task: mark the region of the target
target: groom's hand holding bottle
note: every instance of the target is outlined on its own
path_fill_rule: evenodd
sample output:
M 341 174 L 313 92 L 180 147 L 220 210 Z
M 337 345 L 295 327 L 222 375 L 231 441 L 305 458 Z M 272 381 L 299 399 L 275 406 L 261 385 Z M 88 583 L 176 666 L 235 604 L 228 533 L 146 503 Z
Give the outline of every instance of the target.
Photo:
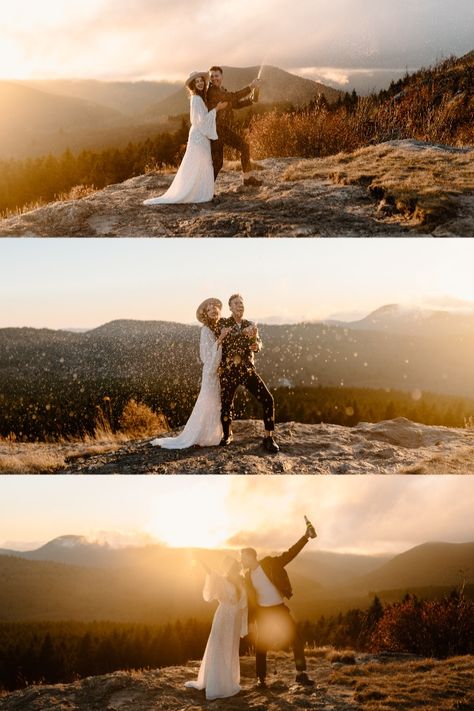
M 250 345 L 250 349 L 255 352 L 258 352 L 260 349 L 259 339 L 258 328 L 256 324 L 253 324 L 242 331 L 248 338 L 252 340 L 252 342 Z

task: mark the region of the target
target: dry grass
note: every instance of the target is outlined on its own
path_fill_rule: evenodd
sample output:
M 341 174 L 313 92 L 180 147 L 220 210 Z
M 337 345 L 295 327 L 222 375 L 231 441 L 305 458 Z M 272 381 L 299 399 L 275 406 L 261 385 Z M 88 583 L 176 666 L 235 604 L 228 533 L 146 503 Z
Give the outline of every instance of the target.
M 99 189 L 92 185 L 85 185 L 81 184 L 72 187 L 69 191 L 61 193 L 55 196 L 55 200 L 60 201 L 77 200 L 88 196 L 94 194 Z
M 284 179 L 288 181 L 311 179 L 328 179 L 343 185 L 355 184 L 367 187 L 374 197 L 382 201 L 381 206 L 402 213 L 419 224 L 427 224 L 443 215 L 452 214 L 455 209 L 453 198 L 474 192 L 474 150 L 464 153 L 452 153 L 433 148 L 426 148 L 421 150 L 403 149 L 387 144 L 358 149 L 351 153 L 340 153 L 326 158 L 301 161 L 289 167 L 284 174 Z
M 356 665 L 356 653 L 352 650 L 332 650 L 327 653 L 327 658 L 332 664 L 337 663 L 351 665 Z
M 26 443 L 0 442 L 0 474 L 20 474 L 53 473 L 63 470 L 72 460 L 87 456 L 115 451 L 128 439 L 123 435 L 119 434 L 106 439 L 99 438 L 95 441 L 47 443 Z
M 119 422 L 120 430 L 113 433 L 108 418 L 99 407 L 94 434 L 85 436 L 80 439 L 62 439 L 52 443 L 42 443 L 17 442 L 14 436 L 0 440 L 0 474 L 22 474 L 51 473 L 63 471 L 72 460 L 116 451 L 127 442 L 169 432 L 169 428 L 165 416 L 155 413 L 145 404 L 130 400 L 125 406 Z
M 347 668 L 340 668 L 334 671 L 330 681 L 337 684 L 342 684 L 354 688 L 355 700 L 362 711 L 393 711 L 394 709 L 406 711 L 413 709 L 420 711 L 467 711 L 474 708 L 474 659 L 471 655 L 440 661 L 429 659 L 418 661 L 408 661 L 404 660 L 385 663 L 376 662 Z
M 0 219 L 4 219 L 26 213 L 42 207 L 53 202 L 61 202 L 71 200 L 77 200 L 93 194 L 98 190 L 96 187 L 87 185 L 77 185 L 72 187 L 69 191 L 60 193 L 54 196 L 54 201 L 44 200 L 37 200 L 26 204 L 22 206 L 11 209 L 7 209 L 1 212 L 0 213 Z

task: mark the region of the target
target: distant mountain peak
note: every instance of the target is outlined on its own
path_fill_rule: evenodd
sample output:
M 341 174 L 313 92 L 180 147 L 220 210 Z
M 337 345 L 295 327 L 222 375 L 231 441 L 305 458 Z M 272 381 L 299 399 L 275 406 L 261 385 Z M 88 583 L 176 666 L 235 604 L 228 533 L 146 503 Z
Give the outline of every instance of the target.
M 82 535 L 77 535 L 69 534 L 57 537 L 46 543 L 42 548 L 49 547 L 72 548 L 93 545 L 98 545 L 97 543 L 93 543 L 86 538 L 86 537 Z

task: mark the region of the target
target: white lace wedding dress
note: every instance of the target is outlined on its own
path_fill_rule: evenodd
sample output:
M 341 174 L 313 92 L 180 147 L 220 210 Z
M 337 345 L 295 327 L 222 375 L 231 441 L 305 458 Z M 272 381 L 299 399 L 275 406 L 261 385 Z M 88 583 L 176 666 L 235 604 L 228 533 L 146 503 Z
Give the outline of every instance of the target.
M 191 126 L 186 151 L 175 178 L 166 193 L 159 197 L 145 200 L 143 204 L 148 205 L 183 203 L 198 203 L 211 201 L 214 194 L 214 175 L 211 154 L 210 139 L 216 140 L 218 138 L 216 130 L 216 109 L 208 110 L 202 98 L 194 93 L 191 97 L 190 114 Z
M 197 681 L 186 682 L 185 687 L 206 690 L 206 699 L 226 698 L 237 694 L 240 690 L 240 676 L 239 639 L 248 633 L 247 597 L 243 589 L 239 597 L 233 584 L 228 581 L 225 577 L 212 573 L 207 575 L 202 597 L 207 601 L 218 599 L 219 605 L 214 616 L 209 637 L 198 675 Z
M 221 360 L 222 348 L 217 345 L 215 334 L 206 326 L 201 328 L 200 345 L 200 358 L 203 364 L 202 379 L 200 391 L 192 412 L 182 432 L 176 437 L 159 438 L 152 440 L 151 445 L 169 449 L 184 449 L 194 445 L 205 446 L 217 446 L 222 438 L 220 386 L 218 368 Z

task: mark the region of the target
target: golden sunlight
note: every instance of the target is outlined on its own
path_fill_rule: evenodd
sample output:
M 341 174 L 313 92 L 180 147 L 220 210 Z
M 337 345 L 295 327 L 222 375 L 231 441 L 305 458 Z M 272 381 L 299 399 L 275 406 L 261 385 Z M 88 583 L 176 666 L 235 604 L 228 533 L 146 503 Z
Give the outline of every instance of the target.
M 224 545 L 233 532 L 228 502 L 228 497 L 230 490 L 230 481 L 226 479 L 208 482 L 199 477 L 197 482 L 193 482 L 189 479 L 183 478 L 183 486 L 178 490 L 171 490 L 154 503 L 153 508 L 155 512 L 152 519 L 145 525 L 145 531 L 161 542 L 173 547 L 187 547 L 218 548 Z
M 41 3 L 31 0 L 29 2 L 2 4 L 2 20 L 0 30 L 0 79 L 28 79 L 35 76 L 39 65 L 47 56 L 51 59 L 46 65 L 46 75 L 54 74 L 54 54 L 55 44 L 59 45 L 58 39 L 63 35 L 74 31 L 75 24 L 86 22 L 93 26 L 94 20 L 106 4 L 104 0 L 84 0 L 80 3 L 66 3 L 61 0 L 45 0 Z M 40 71 L 40 76 L 45 73 Z

